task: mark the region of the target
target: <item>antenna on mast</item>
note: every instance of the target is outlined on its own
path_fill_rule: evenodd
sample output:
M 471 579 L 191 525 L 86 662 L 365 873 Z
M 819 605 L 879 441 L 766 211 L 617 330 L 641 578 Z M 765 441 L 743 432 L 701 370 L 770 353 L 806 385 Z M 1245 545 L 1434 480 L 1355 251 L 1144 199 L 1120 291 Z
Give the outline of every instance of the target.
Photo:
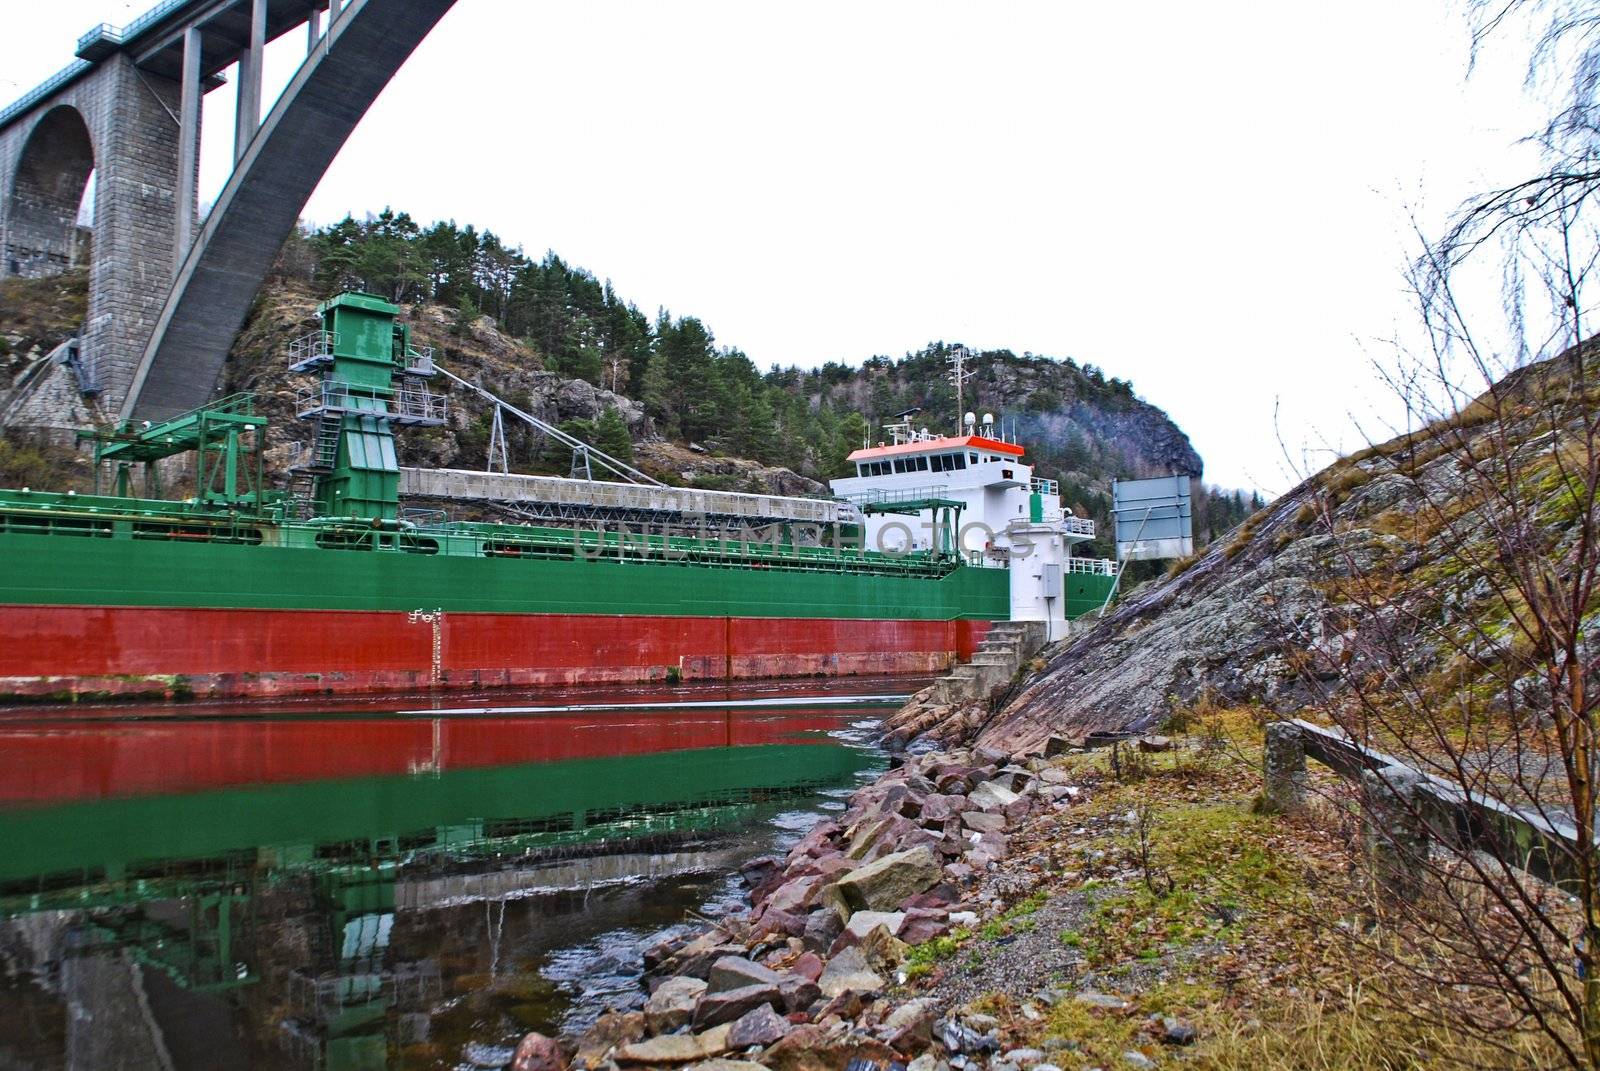
M 962 434 L 963 406 L 964 385 L 976 375 L 976 369 L 969 369 L 965 366 L 971 354 L 964 345 L 957 344 L 947 356 L 947 361 L 951 365 L 950 378 L 955 387 L 956 397 L 957 435 Z

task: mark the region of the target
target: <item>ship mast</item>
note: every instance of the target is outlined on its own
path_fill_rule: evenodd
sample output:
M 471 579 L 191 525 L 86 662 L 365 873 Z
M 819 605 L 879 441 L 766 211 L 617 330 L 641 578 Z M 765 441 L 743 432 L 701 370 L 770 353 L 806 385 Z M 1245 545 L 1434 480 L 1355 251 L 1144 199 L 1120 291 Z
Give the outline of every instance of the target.
M 964 407 L 963 403 L 964 385 L 976 375 L 976 369 L 967 369 L 966 363 L 970 353 L 965 346 L 957 344 L 947 356 L 947 361 L 951 365 L 950 378 L 955 387 L 956 397 L 956 435 L 961 435 L 964 427 L 963 419 Z

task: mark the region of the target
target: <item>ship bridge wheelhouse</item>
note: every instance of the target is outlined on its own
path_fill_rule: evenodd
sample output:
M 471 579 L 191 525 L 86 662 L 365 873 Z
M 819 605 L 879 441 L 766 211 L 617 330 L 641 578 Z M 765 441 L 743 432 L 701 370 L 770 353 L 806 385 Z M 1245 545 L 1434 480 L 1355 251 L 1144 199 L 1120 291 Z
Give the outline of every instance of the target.
M 892 504 L 940 500 L 960 502 L 960 547 L 963 557 L 976 564 L 1004 566 L 1010 539 L 1007 531 L 1019 523 L 1060 522 L 1071 543 L 1093 538 L 1093 523 L 1064 513 L 1055 482 L 1035 479 L 1022 446 L 986 435 L 935 436 L 922 432 L 856 451 L 847 458 L 855 467 L 856 475 L 830 481 L 835 494 L 866 509 L 866 536 L 869 549 L 897 552 L 935 551 L 941 542 L 933 519 L 898 515 Z

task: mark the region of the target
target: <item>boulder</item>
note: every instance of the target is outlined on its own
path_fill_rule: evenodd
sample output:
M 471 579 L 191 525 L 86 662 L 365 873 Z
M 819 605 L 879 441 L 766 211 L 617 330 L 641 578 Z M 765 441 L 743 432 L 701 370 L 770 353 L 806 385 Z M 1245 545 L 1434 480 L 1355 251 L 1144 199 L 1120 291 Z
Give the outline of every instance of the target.
M 1021 798 L 1007 786 L 995 781 L 985 781 L 974 788 L 968 798 L 972 806 L 982 811 L 998 811 Z
M 938 1002 L 931 998 L 921 998 L 909 1002 L 895 1009 L 885 1020 L 880 1029 L 880 1035 L 900 1053 L 909 1056 L 921 1052 L 931 1044 L 933 1025 L 937 1018 Z
M 574 1062 L 581 1067 L 596 1067 L 608 1059 L 616 1047 L 644 1039 L 647 1025 L 646 1016 L 640 1012 L 612 1012 L 603 1013 L 589 1029 L 580 1038 Z
M 692 1071 L 767 1071 L 764 1065 L 752 1061 L 723 1058 L 715 1058 L 691 1065 Z
M 886 927 L 891 936 L 897 936 L 906 918 L 905 912 L 860 911 L 853 914 L 839 939 L 847 944 L 859 944 L 872 930 L 880 926 Z
M 511 1065 L 512 1071 L 565 1071 L 568 1065 L 567 1057 L 555 1040 L 537 1032 L 532 1032 L 522 1038 L 515 1051 Z
M 708 985 L 705 991 L 707 995 L 756 985 L 777 986 L 781 980 L 780 976 L 770 968 L 739 956 L 726 956 L 715 961 L 708 974 Z
M 888 910 L 897 906 L 904 900 L 937 884 L 943 876 L 942 862 L 932 849 L 924 844 L 912 849 L 887 855 L 845 874 L 833 886 L 846 906 L 853 910 Z
M 855 829 L 845 854 L 848 859 L 865 863 L 914 844 L 927 835 L 917 824 L 897 814 L 893 814 L 863 823 Z
M 982 867 L 1005 858 L 1009 850 L 1009 840 L 1003 833 L 973 833 L 973 847 L 967 852 L 966 860 L 975 867 Z
M 761 911 L 754 925 L 755 932 L 766 934 L 780 934 L 785 936 L 800 937 L 804 932 L 807 920 L 807 915 L 772 909 L 766 909 Z
M 831 821 L 823 821 L 814 827 L 787 852 L 787 859 L 793 861 L 804 857 L 819 855 L 832 848 L 831 839 L 843 831 L 839 825 Z
M 815 1013 L 814 1017 L 817 1022 L 825 1022 L 835 1019 L 851 1022 L 860 1019 L 868 1006 L 876 995 L 869 993 L 864 995 L 854 990 L 847 990 L 826 1001 Z
M 659 966 L 688 943 L 690 937 L 682 933 L 670 932 L 665 936 L 647 940 L 642 947 L 642 955 L 644 966 L 647 971 L 652 970 Z
M 653 1033 L 669 1033 L 690 1022 L 696 1004 L 707 988 L 707 982 L 687 976 L 675 976 L 665 980 L 651 995 L 644 1008 L 644 1014 L 648 1030 Z
M 1051 735 L 1046 740 L 1044 750 L 1045 758 L 1052 758 L 1081 749 L 1082 745 L 1081 741 L 1057 735 Z
M 790 1014 L 802 1013 L 821 997 L 820 988 L 814 979 L 798 974 L 788 974 L 780 984 L 779 990 L 785 1012 Z M 818 973 L 820 977 L 820 960 Z
M 1182 1046 L 1186 1046 L 1194 1043 L 1198 1036 L 1196 1028 L 1190 1022 L 1170 1016 L 1162 1016 L 1159 1021 L 1161 1040 L 1168 1044 Z
M 757 1007 L 764 1005 L 777 1007 L 782 1005 L 782 998 L 778 984 L 755 984 L 717 992 L 706 991 L 695 1004 L 692 1023 L 696 1030 L 732 1022 Z
M 875 1066 L 885 1068 L 899 1061 L 897 1053 L 885 1042 L 851 1033 L 842 1026 L 803 1025 L 797 1027 L 763 1054 L 763 1063 L 773 1071 L 843 1071 L 854 1061 L 863 1061 L 860 1067 Z
M 814 982 L 819 978 L 825 965 L 822 959 L 815 952 L 807 951 L 798 957 L 790 966 L 789 970 L 795 974 Z
M 872 969 L 889 973 L 904 960 L 909 952 L 909 946 L 891 934 L 885 926 L 880 925 L 871 930 L 863 939 L 858 947 L 864 958 Z
M 981 833 L 996 833 L 1003 832 L 1006 827 L 1006 819 L 1004 815 L 988 811 L 969 811 L 961 816 L 962 822 L 965 828 Z
M 740 875 L 747 888 L 754 889 L 766 883 L 782 871 L 782 863 L 778 858 L 768 856 L 754 859 L 740 867 Z
M 741 1051 L 754 1046 L 766 1047 L 780 1040 L 790 1032 L 791 1024 L 769 1006 L 762 1005 L 744 1014 L 733 1023 L 728 1039 L 731 1050 Z
M 1170 737 L 1156 735 L 1143 737 L 1138 740 L 1138 748 L 1141 752 L 1156 753 L 1169 751 L 1174 748 L 1174 743 Z
M 1043 769 L 1039 775 L 1040 780 L 1049 785 L 1067 785 L 1074 779 L 1067 770 L 1053 766 Z
M 883 978 L 873 972 L 859 948 L 852 947 L 844 950 L 829 961 L 818 981 L 823 996 L 832 998 L 848 990 L 863 993 L 880 991 L 885 984 Z
M 921 813 L 922 822 L 926 826 L 941 823 L 947 819 L 958 816 L 972 806 L 966 796 L 937 794 L 927 797 Z
M 669 1034 L 622 1046 L 613 1055 L 617 1063 L 655 1066 L 691 1063 L 722 1055 L 730 1050 L 728 1039 L 731 1029 L 731 1023 L 696 1034 Z
M 907 912 L 916 909 L 946 909 L 958 902 L 961 897 L 960 892 L 954 885 L 943 882 L 902 902 Z
M 1017 822 L 1027 817 L 1032 810 L 1034 799 L 1029 796 L 1020 796 L 1017 800 L 1001 809 L 1002 815 L 1010 821 Z
M 947 914 L 943 911 L 925 908 L 913 908 L 908 911 L 905 922 L 896 936 L 909 945 L 917 945 L 949 932 L 951 925 Z
M 1006 766 L 998 770 L 994 780 L 1015 792 L 1023 792 L 1028 783 L 1034 780 L 1034 776 L 1032 772 L 1022 767 L 1014 766 Z
M 975 1055 L 996 1052 L 999 1048 L 997 1031 L 981 1029 L 981 1024 L 975 1025 L 971 1022 L 972 1017 L 968 1017 L 968 1022 L 964 1023 L 954 1018 L 947 1019 L 936 1024 L 934 1028 L 937 1036 L 947 1051 L 953 1054 Z
M 812 904 L 820 887 L 824 882 L 823 878 L 814 873 L 783 881 L 769 894 L 763 904 L 763 911 L 781 911 L 786 913 L 803 914 Z
M 724 956 L 741 954 L 744 950 L 742 946 L 726 943 L 726 935 L 717 930 L 713 930 L 685 945 L 662 963 L 658 969 L 661 973 L 671 975 L 689 975 L 703 979 L 707 977 L 713 963 Z
M 814 911 L 807 917 L 805 929 L 802 935 L 804 947 L 815 953 L 826 953 L 843 930 L 843 922 L 835 911 L 831 910 Z

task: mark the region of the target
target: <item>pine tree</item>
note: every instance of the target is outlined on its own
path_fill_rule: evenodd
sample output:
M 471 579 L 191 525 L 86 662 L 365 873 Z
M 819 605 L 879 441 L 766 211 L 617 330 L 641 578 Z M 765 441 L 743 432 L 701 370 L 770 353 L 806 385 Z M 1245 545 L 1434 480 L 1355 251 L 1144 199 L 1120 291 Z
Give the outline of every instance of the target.
M 680 433 L 666 354 L 658 351 L 648 357 L 642 379 L 642 401 L 648 415 L 657 421 L 660 431 L 669 437 L 677 437 Z
M 615 408 L 608 408 L 596 419 L 593 445 L 605 454 L 622 461 L 631 463 L 633 459 L 632 441 L 626 423 Z

